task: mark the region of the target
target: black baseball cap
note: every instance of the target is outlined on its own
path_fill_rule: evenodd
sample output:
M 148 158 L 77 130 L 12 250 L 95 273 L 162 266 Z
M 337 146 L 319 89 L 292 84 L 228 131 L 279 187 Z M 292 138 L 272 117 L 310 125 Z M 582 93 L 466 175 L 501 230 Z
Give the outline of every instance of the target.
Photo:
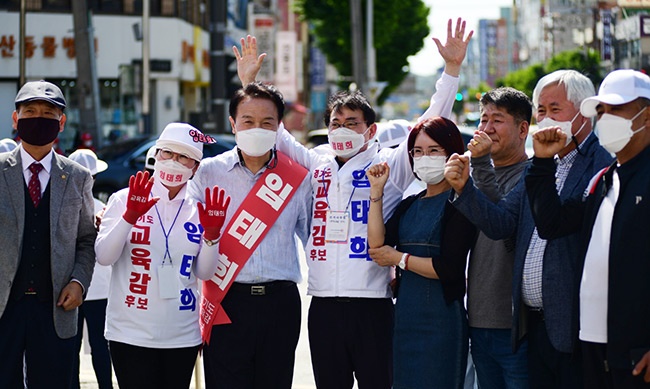
M 16 95 L 15 102 L 16 109 L 18 109 L 19 104 L 39 100 L 46 101 L 62 109 L 62 110 L 66 108 L 66 101 L 60 89 L 52 83 L 42 80 L 38 81 L 34 81 L 25 83 Z

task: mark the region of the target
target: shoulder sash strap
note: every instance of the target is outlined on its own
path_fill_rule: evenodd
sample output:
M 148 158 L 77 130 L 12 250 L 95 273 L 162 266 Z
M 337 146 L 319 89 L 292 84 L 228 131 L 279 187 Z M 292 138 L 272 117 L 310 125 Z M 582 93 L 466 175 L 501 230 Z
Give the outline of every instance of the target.
M 236 277 L 280 215 L 295 193 L 307 174 L 307 170 L 281 152 L 276 152 L 277 164 L 274 168 L 267 168 L 236 211 L 225 228 L 223 236 L 220 242 L 220 255 L 218 268 L 212 279 L 203 282 L 203 293 L 200 312 L 200 322 L 202 337 L 205 343 L 209 343 L 213 325 L 227 324 L 231 323 L 221 304 L 225 296 Z

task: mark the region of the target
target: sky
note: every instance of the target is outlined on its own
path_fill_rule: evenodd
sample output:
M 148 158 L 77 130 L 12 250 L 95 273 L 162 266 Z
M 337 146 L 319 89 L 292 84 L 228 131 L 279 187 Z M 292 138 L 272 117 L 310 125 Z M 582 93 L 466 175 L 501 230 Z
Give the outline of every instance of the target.
M 512 0 L 424 0 L 425 4 L 429 6 L 430 10 L 428 21 L 431 30 L 431 34 L 425 38 L 425 44 L 422 50 L 415 55 L 409 58 L 409 64 L 411 72 L 420 75 L 429 75 L 434 74 L 436 70 L 444 64 L 442 57 L 438 53 L 436 45 L 431 38 L 434 36 L 444 42 L 447 32 L 447 21 L 451 18 L 455 27 L 456 18 L 461 17 L 467 21 L 466 35 L 471 29 L 475 32 L 472 40 L 477 39 L 478 19 L 497 19 L 500 15 L 500 7 L 508 6 L 512 6 Z

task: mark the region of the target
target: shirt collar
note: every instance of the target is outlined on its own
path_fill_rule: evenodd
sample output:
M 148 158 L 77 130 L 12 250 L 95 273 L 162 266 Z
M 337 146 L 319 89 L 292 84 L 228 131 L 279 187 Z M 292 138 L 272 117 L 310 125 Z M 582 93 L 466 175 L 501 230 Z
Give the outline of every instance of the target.
M 21 144 L 19 146 L 22 164 L 23 171 L 28 170 L 30 165 L 34 162 L 39 162 L 47 173 L 50 174 L 53 156 L 53 150 L 49 150 L 51 151 L 43 157 L 40 161 L 36 161 L 27 151 L 25 151 Z
M 223 154 L 227 156 L 226 164 L 227 162 L 228 171 L 231 171 L 234 167 L 238 165 L 242 167 L 246 166 L 240 151 L 236 145 L 231 151 Z M 271 149 L 272 155 L 270 159 L 263 168 L 272 168 L 277 165 L 276 154 L 277 152 L 275 148 Z

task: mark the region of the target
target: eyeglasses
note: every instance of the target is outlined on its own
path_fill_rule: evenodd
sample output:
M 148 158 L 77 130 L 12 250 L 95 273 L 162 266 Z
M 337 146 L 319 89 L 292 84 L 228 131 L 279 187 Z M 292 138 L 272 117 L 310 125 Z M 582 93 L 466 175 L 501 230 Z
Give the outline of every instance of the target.
M 330 123 L 328 128 L 331 130 L 335 130 L 343 127 L 346 128 L 353 130 L 357 128 L 361 123 L 357 121 L 347 121 L 343 123 L 334 122 Z
M 172 150 L 165 148 L 159 150 L 160 157 L 164 160 L 176 159 L 178 162 L 187 167 L 193 167 L 196 165 L 196 161 L 188 155 L 174 152 Z
M 424 156 L 446 156 L 444 149 L 436 147 L 431 147 L 430 149 L 424 150 L 420 148 L 414 148 L 409 151 L 410 156 L 415 159 L 420 158 Z

